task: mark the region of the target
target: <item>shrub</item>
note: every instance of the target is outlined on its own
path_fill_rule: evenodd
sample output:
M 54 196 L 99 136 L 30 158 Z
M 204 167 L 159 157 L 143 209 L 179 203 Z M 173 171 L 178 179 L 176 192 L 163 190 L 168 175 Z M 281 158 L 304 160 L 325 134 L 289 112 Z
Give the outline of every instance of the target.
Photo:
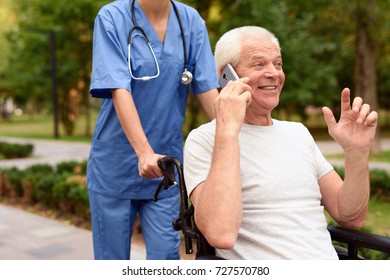
M 22 170 L 15 168 L 11 168 L 0 170 L 0 195 L 3 197 L 10 197 L 20 199 L 23 203 L 32 204 L 39 202 L 43 206 L 47 208 L 56 208 L 63 212 L 82 215 L 85 218 L 89 219 L 89 214 L 88 193 L 85 184 L 85 175 L 82 175 L 86 167 L 86 161 L 79 163 L 75 161 L 61 162 L 54 169 L 51 165 L 45 164 L 37 164 Z
M 80 165 L 81 169 L 81 173 L 82 175 L 86 175 L 88 161 L 86 160 L 85 160 L 81 162 Z
M 33 173 L 40 173 L 44 175 L 50 174 L 54 173 L 54 169 L 51 165 L 47 164 L 36 164 L 29 167 L 26 169 L 25 170 L 28 174 L 28 172 Z
M 50 175 L 51 177 L 54 173 L 54 169 L 50 165 L 46 164 L 36 164 L 24 170 L 24 176 L 22 180 L 23 194 L 23 202 L 31 204 L 37 202 L 39 197 L 43 197 L 42 192 L 38 191 L 38 197 L 36 191 L 37 191 L 37 185 Z M 45 194 L 44 197 L 49 196 L 49 194 Z
M 33 188 L 34 198 L 45 206 L 49 208 L 55 208 L 56 204 L 53 198 L 53 189 L 60 179 L 58 178 L 60 177 L 55 174 L 49 174 L 51 175 L 41 177 L 41 178 L 34 183 Z
M 56 168 L 58 173 L 66 173 L 64 172 L 70 173 L 74 173 L 76 169 L 79 165 L 80 164 L 76 161 L 67 161 L 65 162 L 64 162 L 57 164 Z
M 77 184 L 73 184 L 69 192 L 69 197 L 74 203 L 73 207 L 74 205 L 73 213 L 84 219 L 89 219 L 90 215 L 89 201 L 88 198 L 88 191 L 86 187 L 82 185 Z
M 387 171 L 383 170 L 375 169 L 373 169 L 369 171 L 371 172 L 370 173 L 371 195 L 375 195 L 381 197 L 385 197 L 390 198 L 390 177 Z
M 53 197 L 56 204 L 60 210 L 66 213 L 72 213 L 74 209 L 75 202 L 71 198 L 70 193 L 73 188 L 77 188 L 79 186 L 77 183 L 73 182 L 69 182 L 65 180 L 66 181 L 61 181 L 56 184 L 53 188 Z
M 33 145 L 31 144 L 13 144 L 5 142 L 0 142 L 0 158 L 12 159 L 15 158 L 23 158 L 31 156 L 33 151 Z
M 4 197 L 9 197 L 13 199 L 20 197 L 23 195 L 22 181 L 24 175 L 23 172 L 14 167 L 12 168 L 4 169 L 0 171 L 1 172 L 0 180 L 1 178 L 0 185 L 0 195 Z

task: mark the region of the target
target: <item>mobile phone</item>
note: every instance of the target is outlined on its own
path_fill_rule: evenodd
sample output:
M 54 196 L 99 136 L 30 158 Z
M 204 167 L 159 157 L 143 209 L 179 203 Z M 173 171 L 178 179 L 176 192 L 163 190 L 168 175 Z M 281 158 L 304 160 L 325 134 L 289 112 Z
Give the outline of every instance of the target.
M 227 64 L 221 75 L 219 79 L 219 83 L 221 87 L 221 88 L 225 87 L 228 82 L 228 81 L 233 80 L 238 80 L 239 78 L 232 66 L 229 64 Z

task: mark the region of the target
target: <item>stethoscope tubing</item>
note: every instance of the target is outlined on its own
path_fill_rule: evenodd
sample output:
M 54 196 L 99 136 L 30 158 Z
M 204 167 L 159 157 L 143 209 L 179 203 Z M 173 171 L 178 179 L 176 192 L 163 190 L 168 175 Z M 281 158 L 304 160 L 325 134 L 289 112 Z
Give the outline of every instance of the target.
M 131 9 L 131 14 L 133 23 L 133 27 L 129 30 L 128 37 L 128 61 L 129 71 L 132 78 L 145 81 L 158 77 L 160 72 L 158 63 L 152 47 L 150 42 L 147 37 L 146 33 L 144 31 L 141 27 L 137 25 L 136 21 L 134 8 L 135 0 L 132 0 Z M 143 34 L 138 36 L 143 36 L 145 40 L 149 47 L 154 58 L 157 70 L 157 74 L 153 76 L 146 76 L 139 78 L 134 77 L 132 73 L 130 60 L 132 37 L 132 33 L 134 30 L 138 30 Z M 180 28 L 183 46 L 184 70 L 182 74 L 180 79 L 183 84 L 187 84 L 191 83 L 192 79 L 192 73 L 188 71 L 187 56 L 187 51 L 185 38 L 182 23 L 176 6 L 172 0 L 171 0 Z

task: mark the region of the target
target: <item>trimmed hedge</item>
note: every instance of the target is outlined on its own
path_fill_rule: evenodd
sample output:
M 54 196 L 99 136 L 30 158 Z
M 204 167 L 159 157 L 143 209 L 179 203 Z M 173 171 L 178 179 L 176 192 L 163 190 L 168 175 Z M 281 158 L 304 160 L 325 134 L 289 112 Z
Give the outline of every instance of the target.
M 88 192 L 86 187 L 85 178 L 87 161 L 80 162 L 72 161 L 59 163 L 54 167 L 47 164 L 36 164 L 24 170 L 20 170 L 16 168 L 9 168 L 0 170 L 0 197 L 7 198 L 29 204 L 39 203 L 48 208 L 60 210 L 64 212 L 80 215 L 89 220 L 89 213 Z M 374 169 L 370 171 L 371 195 L 376 196 L 383 199 L 390 200 L 390 175 L 384 170 L 380 170 Z M 336 172 L 342 177 L 344 177 L 344 168 L 335 168 Z
M 60 163 L 54 167 L 44 164 L 40 164 L 34 165 L 24 170 L 19 170 L 16 168 L 9 168 L 0 170 L 0 196 L 4 198 L 8 198 L 12 201 L 33 205 L 38 203 L 48 209 L 58 210 L 60 213 L 76 215 L 85 221 L 90 221 L 90 213 L 89 208 L 88 193 L 85 182 L 86 161 L 80 162 L 71 161 Z
M 33 152 L 33 148 L 34 148 L 32 144 L 15 144 L 4 142 L 0 142 L 0 159 L 5 159 L 24 158 L 29 157 L 31 156 Z

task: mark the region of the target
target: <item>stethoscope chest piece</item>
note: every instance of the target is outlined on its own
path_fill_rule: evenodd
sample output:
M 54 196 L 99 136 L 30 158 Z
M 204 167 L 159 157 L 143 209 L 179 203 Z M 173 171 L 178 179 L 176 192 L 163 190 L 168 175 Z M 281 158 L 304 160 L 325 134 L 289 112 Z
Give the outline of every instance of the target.
M 193 76 L 191 72 L 186 69 L 185 69 L 181 76 L 181 83 L 185 84 L 186 85 L 190 84 L 192 82 Z

